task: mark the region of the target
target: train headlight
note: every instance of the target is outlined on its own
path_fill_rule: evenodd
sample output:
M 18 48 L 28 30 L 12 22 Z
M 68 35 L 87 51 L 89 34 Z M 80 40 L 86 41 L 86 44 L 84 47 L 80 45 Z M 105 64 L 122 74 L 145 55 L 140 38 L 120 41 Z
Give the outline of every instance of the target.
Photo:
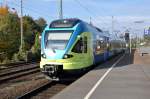
M 46 56 L 44 53 L 42 54 L 41 55 L 42 58 L 46 58 Z
M 63 57 L 63 59 L 65 59 L 73 57 L 73 55 L 65 54 Z

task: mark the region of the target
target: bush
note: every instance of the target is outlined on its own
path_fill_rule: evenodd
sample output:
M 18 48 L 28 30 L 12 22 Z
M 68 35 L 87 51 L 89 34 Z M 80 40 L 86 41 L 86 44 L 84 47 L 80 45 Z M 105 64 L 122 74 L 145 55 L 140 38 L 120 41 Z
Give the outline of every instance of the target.
M 2 63 L 2 64 L 6 64 L 11 63 L 11 62 L 6 56 L 5 58 Z

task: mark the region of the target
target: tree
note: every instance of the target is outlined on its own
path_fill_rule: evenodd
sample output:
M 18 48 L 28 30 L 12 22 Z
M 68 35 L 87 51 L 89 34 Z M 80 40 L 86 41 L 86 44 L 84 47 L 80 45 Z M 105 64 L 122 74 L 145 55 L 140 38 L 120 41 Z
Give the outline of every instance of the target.
M 20 44 L 20 37 L 19 33 L 20 29 L 19 24 L 19 19 L 17 15 L 8 13 L 8 14 L 4 16 L 0 16 L 0 52 L 4 52 L 8 54 L 6 56 L 10 59 L 13 54 L 13 53 L 17 52 Z
M 37 32 L 41 30 L 40 26 L 36 24 L 34 20 L 33 21 L 32 17 L 28 16 L 24 16 L 23 18 L 24 22 L 23 20 L 24 32 L 24 36 L 25 50 L 30 50 L 34 43 L 35 36 L 36 32 Z
M 150 35 L 145 35 L 144 38 L 145 43 L 146 41 L 146 46 L 150 46 Z
M 5 59 L 11 59 L 13 55 L 14 57 L 15 55 L 15 59 L 24 59 L 24 55 L 26 58 L 26 52 L 30 50 L 31 50 L 32 46 L 34 47 L 34 52 L 38 54 L 39 56 L 40 43 L 39 45 L 38 38 L 42 30 L 45 23 L 45 20 L 42 18 L 41 18 L 37 21 L 35 21 L 32 17 L 28 16 L 24 16 L 23 19 L 23 27 L 24 29 L 23 34 L 24 38 L 23 49 L 24 52 L 23 53 L 19 51 L 20 45 L 20 19 L 17 14 L 8 13 L 8 14 L 1 16 L 0 17 L 0 53 L 5 53 L 0 55 L 0 61 L 3 61 Z
M 46 25 L 46 22 L 44 18 L 41 17 L 37 20 L 35 20 L 36 24 L 38 24 L 40 27 L 41 28 L 39 32 L 42 32 Z
M 0 15 L 5 15 L 9 13 L 8 8 L 7 6 L 0 6 Z

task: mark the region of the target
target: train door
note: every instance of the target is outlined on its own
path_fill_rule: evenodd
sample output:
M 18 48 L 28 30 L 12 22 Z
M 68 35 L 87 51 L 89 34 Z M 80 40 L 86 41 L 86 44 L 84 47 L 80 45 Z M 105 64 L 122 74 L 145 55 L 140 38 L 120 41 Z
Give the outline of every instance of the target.
M 94 57 L 95 63 L 99 63 L 99 62 L 107 60 L 109 56 L 109 38 L 108 38 L 104 36 L 97 36 L 95 41 L 94 50 L 95 48 L 94 53 Z
M 104 46 L 105 44 L 104 48 L 105 52 L 104 50 L 104 61 L 106 61 L 109 57 L 110 56 L 109 49 L 109 37 L 105 37 L 105 39 L 104 43 L 105 41 Z

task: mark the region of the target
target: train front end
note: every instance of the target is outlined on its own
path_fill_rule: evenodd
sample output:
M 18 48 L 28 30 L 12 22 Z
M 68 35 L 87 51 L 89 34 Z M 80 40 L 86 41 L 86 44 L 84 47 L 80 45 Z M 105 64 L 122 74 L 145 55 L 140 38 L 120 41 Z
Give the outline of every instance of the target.
M 41 58 L 40 67 L 43 73 L 49 78 L 53 80 L 58 80 L 65 71 L 78 70 L 87 66 L 88 66 L 90 61 L 83 59 L 86 59 L 90 57 L 91 56 L 87 55 L 87 51 L 86 52 L 82 49 L 86 47 L 87 50 L 87 42 L 84 40 L 83 42 L 82 34 L 81 21 L 77 19 L 61 19 L 63 20 L 58 20 L 54 21 L 49 25 L 51 26 L 46 27 L 42 34 L 41 41 Z M 82 43 L 75 44 L 80 41 Z M 85 62 L 85 63 L 82 61 L 88 61 L 87 63 Z M 82 42 L 81 40 L 82 38 Z M 86 44 L 84 44 L 85 42 Z M 86 56 L 87 58 L 85 58 Z M 78 52 L 80 53 L 77 53 Z

